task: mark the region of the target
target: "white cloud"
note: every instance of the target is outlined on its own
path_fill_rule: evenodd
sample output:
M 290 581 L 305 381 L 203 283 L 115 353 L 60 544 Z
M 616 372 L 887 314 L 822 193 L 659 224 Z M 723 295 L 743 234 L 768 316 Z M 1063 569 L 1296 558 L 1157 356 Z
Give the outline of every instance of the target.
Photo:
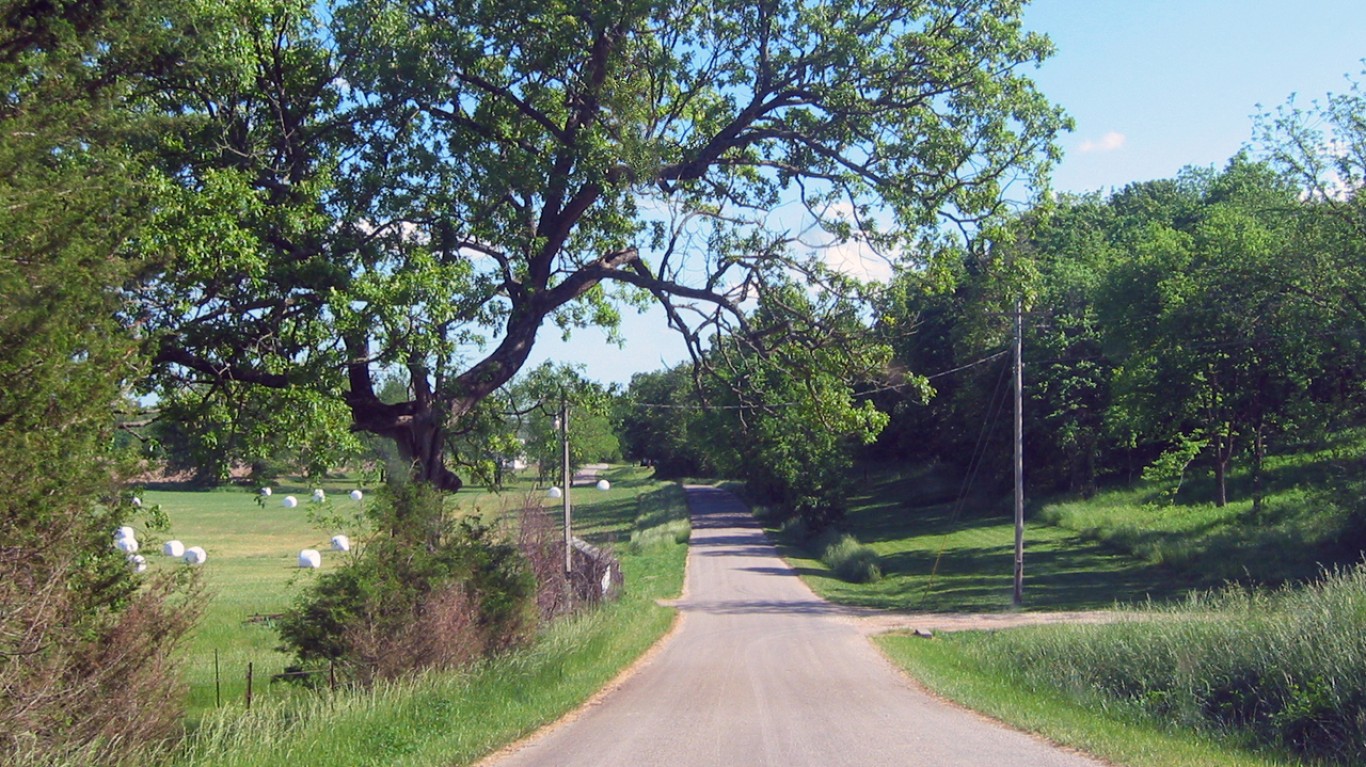
M 847 202 L 837 202 L 822 211 L 829 221 L 844 221 L 852 226 L 850 236 L 843 242 L 808 217 L 799 239 L 830 268 L 838 272 L 858 279 L 882 282 L 890 281 L 893 273 L 892 262 L 868 243 L 866 233 L 862 231 L 852 206 Z
M 1109 131 L 1098 140 L 1085 139 L 1079 146 L 1079 151 L 1083 153 L 1102 152 L 1112 152 L 1120 149 L 1126 144 L 1126 136 L 1122 133 L 1115 131 Z
M 864 242 L 857 239 L 853 239 L 843 243 L 833 243 L 824 247 L 822 255 L 826 264 L 836 271 L 859 279 L 883 282 L 889 282 L 893 273 L 893 267 L 889 260 L 876 252 Z

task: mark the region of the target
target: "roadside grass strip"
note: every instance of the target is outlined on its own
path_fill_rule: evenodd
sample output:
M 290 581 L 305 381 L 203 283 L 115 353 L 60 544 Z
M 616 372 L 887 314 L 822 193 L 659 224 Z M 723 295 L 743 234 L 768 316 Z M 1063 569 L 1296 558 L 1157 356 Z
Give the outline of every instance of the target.
M 1221 745 L 1205 734 L 1169 727 L 1125 713 L 1061 695 L 1057 689 L 1025 681 L 984 655 L 995 649 L 988 637 L 1024 630 L 1016 629 L 1005 632 L 968 632 L 938 635 L 933 641 L 905 635 L 886 635 L 875 639 L 885 653 L 928 691 L 1016 728 L 1042 736 L 1058 745 L 1073 748 L 1124 767 L 1289 767 L 1300 762 L 1269 757 Z
M 1334 571 L 1311 585 L 1270 591 L 1232 588 L 1192 598 L 1185 603 L 1129 611 L 1127 620 L 1111 624 L 1034 627 L 995 632 L 954 634 L 929 642 L 893 635 L 879 639 L 887 653 L 935 692 L 1010 723 L 1126 765 L 1289 764 L 1359 765 L 1366 762 L 1366 564 Z

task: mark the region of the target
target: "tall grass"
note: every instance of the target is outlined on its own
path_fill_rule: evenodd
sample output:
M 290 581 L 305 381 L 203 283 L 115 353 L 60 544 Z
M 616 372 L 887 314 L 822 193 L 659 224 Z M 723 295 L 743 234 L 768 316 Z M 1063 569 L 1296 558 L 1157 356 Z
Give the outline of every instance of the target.
M 1192 598 L 1182 605 L 1154 606 L 1132 612 L 1134 619 L 1107 625 L 1044 627 L 949 637 L 948 644 L 968 662 L 1034 690 L 1054 690 L 1080 705 L 1097 708 L 1120 717 L 1138 717 L 1306 758 L 1341 765 L 1366 763 L 1366 564 L 1332 571 L 1310 586 L 1266 591 L 1231 589 Z
M 670 483 L 638 497 L 638 512 L 630 540 L 631 550 L 636 553 L 672 544 L 685 544 L 690 540 L 691 528 L 685 492 L 680 485 Z
M 870 583 L 881 579 L 882 573 L 877 552 L 869 546 L 860 543 L 856 537 L 846 532 L 834 532 L 820 538 L 813 544 L 813 548 L 820 552 L 819 559 L 828 566 L 835 575 L 845 581 L 853 583 Z

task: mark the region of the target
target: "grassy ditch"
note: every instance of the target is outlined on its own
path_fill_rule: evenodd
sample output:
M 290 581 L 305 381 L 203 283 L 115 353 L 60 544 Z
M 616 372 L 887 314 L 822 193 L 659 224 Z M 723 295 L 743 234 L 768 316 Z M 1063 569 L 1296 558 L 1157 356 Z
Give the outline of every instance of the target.
M 681 487 L 658 483 L 636 468 L 609 472 L 611 491 L 575 492 L 575 533 L 603 546 L 639 535 L 653 542 L 617 546 L 627 587 L 620 601 L 553 625 L 527 650 L 490 661 L 461 674 L 430 674 L 366 690 L 309 691 L 298 686 L 263 683 L 288 660 L 273 649 L 277 641 L 268 621 L 255 618 L 281 610 L 292 597 L 291 581 L 302 578 L 294 561 L 299 547 L 328 538 L 308 524 L 258 537 L 250 532 L 271 529 L 258 515 L 284 516 L 270 504 L 265 512 L 240 493 L 205 493 L 203 506 L 175 497 L 150 498 L 164 504 L 177 537 L 209 540 L 207 526 L 220 525 L 204 573 L 215 593 L 186 659 L 197 702 L 188 739 L 161 765 L 268 766 L 297 764 L 301 758 L 336 765 L 453 765 L 470 763 L 574 709 L 644 652 L 673 624 L 674 612 L 654 602 L 681 593 L 686 547 L 675 543 L 676 535 L 651 534 L 647 530 L 688 517 Z M 222 705 L 215 705 L 212 668 L 215 649 L 222 668 L 229 658 L 251 659 L 257 669 L 256 698 L 248 711 L 237 688 L 221 690 Z M 470 508 L 492 506 L 496 499 L 473 496 Z
M 1338 570 L 1305 587 L 1267 591 L 1228 589 L 1176 605 L 1154 606 L 1128 613 L 1129 619 L 1112 624 L 1035 627 L 998 632 L 953 634 L 929 642 L 899 635 L 879 640 L 889 654 L 934 691 L 1023 728 L 1126 765 L 1286 764 L 1356 765 L 1366 762 L 1366 565 Z

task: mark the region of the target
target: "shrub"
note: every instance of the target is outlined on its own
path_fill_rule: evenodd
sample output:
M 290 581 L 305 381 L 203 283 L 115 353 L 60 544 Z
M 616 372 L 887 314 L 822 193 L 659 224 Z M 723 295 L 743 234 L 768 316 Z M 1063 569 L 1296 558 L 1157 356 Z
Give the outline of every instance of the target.
M 863 583 L 876 582 L 882 578 L 878 554 L 870 547 L 859 542 L 853 535 L 846 533 L 838 533 L 827 536 L 819 547 L 820 559 L 841 579 L 855 583 Z
M 563 542 L 558 524 L 537 500 L 528 496 L 518 516 L 517 547 L 527 562 L 536 584 L 536 603 L 540 620 L 545 623 L 571 610 L 572 606 L 568 591 L 565 587 Z
M 495 654 L 520 644 L 533 634 L 537 617 L 536 586 L 532 570 L 515 543 L 498 537 L 492 529 L 473 519 L 451 520 L 445 515 L 441 495 L 425 485 L 405 483 L 387 486 L 372 506 L 378 533 L 356 557 L 337 570 L 320 577 L 278 624 L 279 635 L 304 665 L 336 660 L 359 683 L 392 678 L 424 668 L 459 668 L 480 657 Z

